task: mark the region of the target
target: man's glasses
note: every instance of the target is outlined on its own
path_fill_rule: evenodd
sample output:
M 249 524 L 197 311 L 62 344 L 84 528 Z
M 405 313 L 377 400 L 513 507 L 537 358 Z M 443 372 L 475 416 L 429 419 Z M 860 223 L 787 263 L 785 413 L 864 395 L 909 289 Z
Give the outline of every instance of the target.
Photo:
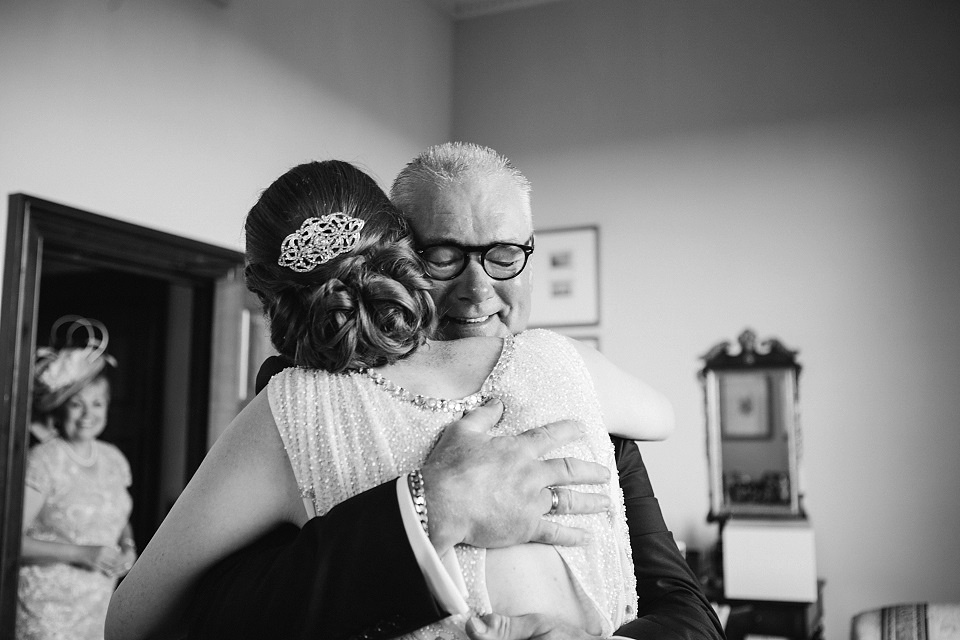
M 416 250 L 425 263 L 427 273 L 432 279 L 444 281 L 456 278 L 466 269 L 470 254 L 477 253 L 484 271 L 491 278 L 497 280 L 508 280 L 520 274 L 525 267 L 528 258 L 534 249 L 534 240 L 532 235 L 528 244 L 521 244 L 501 242 L 480 246 L 461 245 L 453 243 L 432 245 Z

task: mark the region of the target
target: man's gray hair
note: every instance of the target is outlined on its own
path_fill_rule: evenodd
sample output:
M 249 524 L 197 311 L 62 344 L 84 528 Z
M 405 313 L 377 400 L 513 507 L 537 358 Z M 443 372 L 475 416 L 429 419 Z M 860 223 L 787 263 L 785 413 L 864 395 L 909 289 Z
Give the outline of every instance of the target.
M 390 192 L 390 200 L 407 215 L 413 214 L 413 206 L 417 200 L 417 195 L 425 184 L 441 189 L 446 185 L 465 179 L 483 180 L 490 178 L 505 177 L 514 183 L 519 192 L 527 220 L 532 223 L 530 200 L 531 187 L 527 178 L 503 155 L 490 148 L 472 143 L 458 142 L 448 142 L 430 147 L 419 154 L 401 170 L 393 182 Z

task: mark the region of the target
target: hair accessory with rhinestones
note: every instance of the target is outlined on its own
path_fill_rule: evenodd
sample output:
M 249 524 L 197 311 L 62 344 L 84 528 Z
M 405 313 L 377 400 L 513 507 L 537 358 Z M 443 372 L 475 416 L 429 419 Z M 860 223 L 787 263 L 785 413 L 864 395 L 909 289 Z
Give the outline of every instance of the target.
M 299 229 L 286 237 L 281 246 L 281 253 L 278 264 L 300 273 L 310 272 L 317 264 L 323 264 L 336 257 L 353 249 L 359 241 L 361 231 L 365 224 L 364 220 L 338 212 L 318 217 L 313 217 L 305 219 Z

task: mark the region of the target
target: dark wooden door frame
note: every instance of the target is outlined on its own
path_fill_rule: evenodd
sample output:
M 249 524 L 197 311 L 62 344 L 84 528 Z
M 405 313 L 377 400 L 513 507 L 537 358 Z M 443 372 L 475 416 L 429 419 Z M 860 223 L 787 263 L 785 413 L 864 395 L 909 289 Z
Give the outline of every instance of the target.
M 23 486 L 31 389 L 32 355 L 36 334 L 36 310 L 43 255 L 54 255 L 58 260 L 105 267 L 191 285 L 194 292 L 194 336 L 212 333 L 213 313 L 213 292 L 218 281 L 242 264 L 242 253 L 76 209 L 24 194 L 14 194 L 9 197 L 7 233 L 0 322 L 0 402 L 0 600 L 0 637 L 14 637 L 22 515 Z M 188 474 L 193 472 L 205 452 L 210 391 L 210 339 L 191 345 L 191 386 L 188 415 Z

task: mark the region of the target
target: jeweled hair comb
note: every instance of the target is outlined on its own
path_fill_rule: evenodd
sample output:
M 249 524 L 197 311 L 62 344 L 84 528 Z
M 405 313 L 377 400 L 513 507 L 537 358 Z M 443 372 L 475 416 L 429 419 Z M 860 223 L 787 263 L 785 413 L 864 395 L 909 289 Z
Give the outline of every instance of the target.
M 323 264 L 336 257 L 353 249 L 359 241 L 361 231 L 365 225 L 365 221 L 340 212 L 336 212 L 318 217 L 307 218 L 298 230 L 286 236 L 281 246 L 281 252 L 278 264 L 300 273 L 309 272 L 319 264 Z

